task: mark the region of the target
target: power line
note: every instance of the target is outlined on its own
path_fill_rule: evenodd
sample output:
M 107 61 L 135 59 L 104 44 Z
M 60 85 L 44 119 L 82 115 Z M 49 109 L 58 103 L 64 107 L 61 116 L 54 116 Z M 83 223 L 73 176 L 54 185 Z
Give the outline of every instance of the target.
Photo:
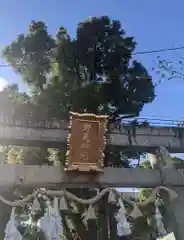
M 144 51 L 133 52 L 132 55 L 141 55 L 150 54 L 164 52 L 173 51 L 180 50 L 184 50 L 184 46 L 180 46 L 182 47 L 177 47 L 173 48 L 175 47 L 171 48 L 159 49 L 152 50 Z
M 142 118 L 148 118 L 155 119 L 155 117 L 161 119 L 169 120 L 172 119 L 172 115 L 165 115 L 153 114 L 149 114 L 145 116 L 139 116 Z M 184 119 L 184 116 L 181 116 L 176 119 L 174 120 L 179 120 L 179 121 Z
M 156 49 L 145 51 L 143 51 L 133 52 L 132 55 L 144 55 L 158 53 L 172 51 L 180 50 L 184 50 L 184 46 L 179 47 L 168 48 L 160 49 Z M 0 68 L 8 67 L 12 67 L 11 65 L 7 64 L 0 64 Z M 19 66 L 24 66 L 27 64 L 20 63 L 15 65 Z M 58 63 L 55 61 L 51 62 L 54 63 Z
M 145 122 L 149 124 L 150 125 L 163 127 L 165 126 L 169 126 L 173 127 L 177 126 L 184 127 L 184 121 L 180 120 L 172 119 L 162 119 L 156 118 L 158 119 L 147 118 L 143 118 L 139 117 L 134 119 L 133 118 L 133 121 L 129 119 L 130 120 L 126 119 L 127 120 L 123 119 L 122 122 L 122 124 L 128 124 L 133 123 L 134 120 L 138 123 L 136 124 L 144 124 Z

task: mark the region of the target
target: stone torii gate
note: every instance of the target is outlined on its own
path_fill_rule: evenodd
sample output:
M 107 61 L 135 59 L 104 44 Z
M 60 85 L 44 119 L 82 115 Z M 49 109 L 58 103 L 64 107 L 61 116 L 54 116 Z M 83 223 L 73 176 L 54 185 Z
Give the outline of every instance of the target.
M 91 188 L 122 187 L 153 188 L 159 186 L 164 186 L 172 188 L 178 193 L 178 197 L 172 202 L 168 199 L 164 192 L 162 196 L 164 198 L 166 209 L 166 224 L 167 229 L 175 233 L 176 239 L 180 240 L 184 240 L 184 229 L 183 225 L 184 221 L 184 210 L 183 206 L 184 200 L 184 169 L 175 170 L 169 162 L 169 156 L 164 147 L 156 153 L 154 151 L 164 144 L 172 152 L 182 152 L 184 148 L 182 137 L 178 138 L 177 135 L 178 129 L 164 128 L 149 128 L 137 129 L 137 136 L 131 136 L 133 139 L 130 144 L 130 140 L 129 131 L 127 131 L 128 126 L 126 126 L 121 133 L 115 131 L 110 134 L 110 143 L 119 147 L 126 146 L 133 150 L 138 149 L 147 150 L 151 162 L 153 169 L 135 169 L 113 168 L 108 167 L 103 169 L 103 173 L 96 174 L 88 172 L 84 174 L 79 172 L 66 172 L 62 166 L 36 166 L 14 165 L 0 165 L 0 188 L 18 188 L 23 189 L 46 188 L 50 188 L 54 189 L 59 188 L 78 188 L 82 187 Z M 23 145 L 29 143 L 29 145 L 34 145 L 35 141 L 38 145 L 45 143 L 53 146 L 57 146 L 67 139 L 68 129 L 45 129 L 29 127 L 13 127 L 12 125 L 1 128 L 0 133 L 0 142 L 6 144 L 10 142 L 19 145 Z

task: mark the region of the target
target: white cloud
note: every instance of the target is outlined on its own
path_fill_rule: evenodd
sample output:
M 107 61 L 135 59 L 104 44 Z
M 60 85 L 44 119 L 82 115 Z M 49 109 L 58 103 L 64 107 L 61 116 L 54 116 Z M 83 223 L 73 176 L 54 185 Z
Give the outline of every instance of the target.
M 8 84 L 8 83 L 4 78 L 0 77 L 0 91 L 2 91 Z

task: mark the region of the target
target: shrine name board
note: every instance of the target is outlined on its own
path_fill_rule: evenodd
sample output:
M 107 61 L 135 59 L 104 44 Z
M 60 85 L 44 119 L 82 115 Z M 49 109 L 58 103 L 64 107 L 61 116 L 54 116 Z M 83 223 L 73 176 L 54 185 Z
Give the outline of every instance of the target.
M 70 127 L 69 125 L 70 132 L 68 136 L 68 144 L 67 142 L 68 149 L 66 159 L 66 170 L 91 171 L 102 171 L 103 167 L 104 151 L 106 146 L 106 142 L 107 120 L 107 116 L 102 115 L 86 114 L 71 113 L 70 122 Z

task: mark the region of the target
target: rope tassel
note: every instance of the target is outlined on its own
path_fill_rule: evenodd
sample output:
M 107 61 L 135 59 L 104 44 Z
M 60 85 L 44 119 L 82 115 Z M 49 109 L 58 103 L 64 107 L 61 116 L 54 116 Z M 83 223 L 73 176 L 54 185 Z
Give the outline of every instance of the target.
M 114 193 L 113 189 L 110 189 L 108 199 L 108 203 L 115 204 L 117 204 L 117 201 L 115 191 Z
M 16 217 L 15 212 L 15 208 L 12 208 L 11 217 L 10 215 L 10 220 L 8 222 L 6 226 L 5 232 L 5 236 L 4 240 L 21 240 L 23 239 L 20 233 L 17 228 L 17 224 L 18 225 L 16 220 L 15 217 Z
M 87 220 L 95 220 L 97 218 L 95 212 L 95 211 L 92 205 L 90 204 L 87 211 L 85 218 Z
M 59 203 L 59 209 L 62 210 L 68 210 L 68 206 L 66 200 L 64 196 L 63 195 L 60 199 L 60 203 L 59 201 L 60 205 Z
M 162 220 L 162 216 L 159 209 L 159 203 L 158 198 L 155 202 L 155 216 L 154 216 L 156 223 L 157 228 L 159 235 L 160 237 L 161 235 L 161 237 L 166 235 L 167 233 L 164 227 Z
M 117 222 L 117 235 L 120 236 L 127 236 L 131 234 L 130 224 L 128 222 L 125 215 L 125 208 L 123 202 L 121 198 L 119 198 L 119 202 L 120 208 L 118 212 L 115 217 L 115 218 Z
M 36 212 L 41 210 L 39 201 L 37 197 L 33 200 L 32 210 Z

